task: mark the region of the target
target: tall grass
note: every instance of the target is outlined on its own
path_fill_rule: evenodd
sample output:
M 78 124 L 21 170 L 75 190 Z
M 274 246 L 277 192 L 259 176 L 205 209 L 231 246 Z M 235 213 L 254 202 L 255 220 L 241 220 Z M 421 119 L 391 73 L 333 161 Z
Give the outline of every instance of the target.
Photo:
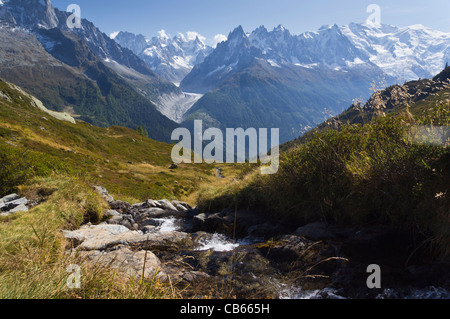
M 32 184 L 20 188 L 20 193 L 36 199 L 46 193 L 45 202 L 27 212 L 0 219 L 0 299 L 56 299 L 67 298 L 81 299 L 116 298 L 123 299 L 130 298 L 134 299 L 147 298 L 173 298 L 178 296 L 173 294 L 172 288 L 155 281 L 145 282 L 138 278 L 130 278 L 117 271 L 105 266 L 95 265 L 74 254 L 69 254 L 66 250 L 67 243 L 62 235 L 62 230 L 78 228 L 82 223 L 91 220 L 101 220 L 103 211 L 107 206 L 103 199 L 87 184 L 80 180 L 72 177 L 50 176 L 50 177 L 34 179 Z M 81 287 L 77 289 L 69 289 L 67 282 L 71 273 L 67 271 L 70 265 L 78 265 L 81 269 Z

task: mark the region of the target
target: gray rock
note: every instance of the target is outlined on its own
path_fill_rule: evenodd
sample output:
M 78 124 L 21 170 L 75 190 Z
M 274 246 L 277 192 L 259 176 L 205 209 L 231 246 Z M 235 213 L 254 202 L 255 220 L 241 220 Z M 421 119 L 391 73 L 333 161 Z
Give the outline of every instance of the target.
M 15 194 L 11 194 L 4 197 L 0 199 L 0 202 L 7 203 L 11 202 L 12 201 L 16 200 L 20 198 L 20 196 L 14 193 Z
M 179 204 L 175 205 L 175 207 L 179 212 L 183 212 L 188 210 L 186 207 Z
M 157 201 L 161 206 L 164 210 L 168 210 L 177 211 L 176 207 L 170 202 L 167 200 L 160 200 L 158 201 Z
M 21 205 L 27 205 L 29 203 L 28 199 L 24 198 L 19 198 L 19 199 L 12 201 L 6 204 L 10 205 L 10 204 L 18 206 Z
M 94 189 L 109 203 L 115 202 L 113 198 L 104 187 L 100 186 L 93 186 Z
M 92 239 L 99 237 L 108 237 L 128 232 L 130 232 L 130 230 L 124 226 L 120 225 L 112 225 L 102 224 L 104 225 L 92 226 L 85 226 L 77 230 L 73 231 L 64 231 L 63 234 L 65 238 L 71 242 L 76 246 L 80 245 L 82 243 L 87 240 Z
M 84 251 L 101 250 L 105 250 L 120 245 L 131 245 L 135 246 L 146 247 L 145 249 L 151 249 L 151 247 L 165 248 L 176 247 L 182 244 L 189 236 L 188 234 L 179 232 L 168 232 L 145 234 L 139 231 L 132 231 L 121 225 L 99 225 L 95 226 L 84 227 L 75 231 L 65 231 L 64 234 L 65 238 L 71 241 L 76 246 L 78 250 Z
M 184 202 L 179 201 L 175 200 L 173 200 L 172 203 L 174 206 L 178 208 L 178 206 L 180 206 L 184 208 L 185 209 L 181 211 L 187 210 L 191 210 L 193 208 L 190 205 Z
M 138 210 L 147 208 L 146 202 L 142 202 L 144 203 L 137 203 L 132 205 L 131 207 Z
M 162 208 L 161 204 L 156 201 L 149 199 L 145 202 L 145 203 L 148 208 Z
M 139 215 L 149 217 L 154 217 L 159 216 L 165 212 L 162 208 L 158 208 L 154 207 L 146 210 L 140 213 L 142 214 Z
M 132 207 L 129 203 L 117 200 L 109 203 L 110 204 L 110 208 L 119 212 L 120 213 L 124 214 L 128 214 L 132 211 Z
M 206 218 L 207 218 L 206 214 L 202 213 L 193 217 L 193 225 L 194 229 L 201 229 L 201 228 L 205 222 Z
M 113 268 L 118 270 L 134 279 L 141 279 L 143 274 L 145 280 L 152 280 L 157 273 L 160 276 L 165 274 L 160 272 L 161 266 L 161 262 L 157 256 L 150 251 L 141 251 L 135 252 L 126 247 L 115 251 L 107 252 L 90 251 L 83 254 L 88 260 L 90 260 L 96 264 Z
M 108 210 L 104 212 L 103 216 L 107 218 L 110 217 L 114 217 L 121 216 L 121 214 L 115 210 Z
M 115 225 L 121 225 L 126 227 L 131 230 L 137 230 L 138 228 L 134 226 L 135 222 L 132 216 L 133 215 L 126 215 L 122 214 L 121 216 L 120 214 L 115 216 L 114 216 L 105 222 L 108 224 Z
M 10 211 L 21 205 L 21 209 L 23 209 L 23 206 L 27 205 L 30 202 L 25 198 L 21 198 L 5 203 L 4 206 L 0 209 L 3 211 Z
M 20 204 L 22 205 L 17 206 L 11 210 L 10 209 L 8 213 L 12 214 L 20 212 L 25 212 L 29 211 L 28 207 L 26 205 Z

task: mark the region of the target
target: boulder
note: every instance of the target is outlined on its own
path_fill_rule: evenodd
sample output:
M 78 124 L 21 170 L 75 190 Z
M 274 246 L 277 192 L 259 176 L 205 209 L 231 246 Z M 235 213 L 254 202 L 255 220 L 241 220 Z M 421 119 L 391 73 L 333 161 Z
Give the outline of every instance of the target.
M 8 213 L 12 214 L 20 212 L 25 212 L 29 211 L 29 208 L 25 205 L 22 204 L 10 210 L 9 211 Z
M 121 225 L 126 227 L 131 230 L 138 230 L 138 227 L 135 222 L 132 216 L 133 215 L 128 215 L 124 214 L 120 215 L 120 214 L 110 218 L 110 219 L 105 222 L 108 224 L 117 225 Z
M 84 227 L 75 231 L 65 231 L 64 236 L 76 246 L 78 250 L 84 251 L 101 250 L 106 250 L 120 245 L 138 247 L 150 250 L 155 247 L 159 249 L 178 249 L 185 243 L 189 241 L 189 234 L 174 231 L 172 232 L 161 232 L 144 234 L 140 231 L 132 231 L 121 225 L 108 225 L 104 224 L 102 225 Z
M 184 202 L 179 201 L 175 200 L 173 200 L 172 203 L 174 206 L 178 208 L 178 206 L 182 207 L 184 212 L 185 209 L 186 210 L 190 210 L 193 208 L 190 205 Z
M 162 209 L 167 210 L 178 211 L 176 207 L 169 201 L 165 199 L 166 200 L 159 200 L 158 202 L 161 206 Z
M 103 216 L 107 218 L 120 216 L 121 214 L 115 210 L 108 210 L 104 212 Z
M 122 214 L 130 214 L 132 210 L 132 206 L 128 203 L 119 200 L 108 203 L 110 204 L 110 208 Z
M 4 211 L 10 211 L 19 206 L 24 206 L 28 204 L 30 202 L 25 198 L 20 198 L 15 200 L 7 202 L 6 202 L 4 207 L 1 209 Z
M 145 202 L 146 207 L 149 208 L 162 208 L 161 204 L 160 204 L 156 201 L 149 199 Z
M 0 203 L 7 203 L 15 200 L 20 199 L 20 196 L 14 193 L 15 194 L 11 194 L 4 197 L 0 199 Z
M 75 246 L 77 246 L 84 242 L 84 241 L 98 237 L 107 237 L 124 233 L 131 231 L 124 226 L 120 225 L 112 225 L 102 224 L 104 225 L 92 226 L 84 226 L 77 230 L 73 231 L 64 231 L 63 233 L 64 237 L 68 240 Z
M 144 242 L 147 240 L 147 237 L 140 232 L 135 231 L 131 231 L 127 228 L 127 232 L 122 233 L 113 235 L 100 235 L 84 240 L 77 248 L 80 250 L 90 251 L 93 250 L 104 250 L 120 245 L 129 245 Z
M 160 273 L 161 266 L 161 262 L 157 256 L 150 251 L 141 251 L 135 252 L 126 247 L 110 252 L 103 252 L 93 251 L 84 253 L 85 257 L 93 262 L 102 266 L 106 266 L 111 267 L 135 279 L 141 279 L 142 275 L 147 280 L 153 280 L 156 273 L 160 276 L 165 274 Z

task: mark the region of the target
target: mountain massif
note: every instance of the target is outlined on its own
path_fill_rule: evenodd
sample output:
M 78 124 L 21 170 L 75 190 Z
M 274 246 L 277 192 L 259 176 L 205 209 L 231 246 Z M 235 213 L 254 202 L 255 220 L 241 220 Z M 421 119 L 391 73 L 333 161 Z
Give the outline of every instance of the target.
M 74 116 L 97 125 L 124 125 L 130 127 L 143 126 L 153 138 L 168 141 L 170 132 L 179 125 L 192 129 L 195 120 L 203 120 L 204 127 L 233 128 L 280 128 L 281 143 L 297 138 L 323 121 L 344 111 L 357 100 L 364 101 L 376 90 L 407 81 L 433 77 L 450 58 L 450 35 L 418 25 L 408 27 L 380 26 L 352 23 L 346 26 L 323 26 L 317 31 L 295 35 L 281 25 L 270 31 L 262 26 L 249 33 L 239 26 L 229 34 L 227 39 L 213 48 L 205 44 L 204 38 L 193 31 L 170 37 L 163 31 L 151 39 L 123 31 L 108 36 L 99 30 L 92 22 L 82 19 L 80 28 L 69 28 L 66 22 L 71 14 L 54 8 L 49 0 L 8 0 L 0 4 L 0 15 L 2 39 L 0 76 L 22 87 L 42 100 L 49 109 L 69 112 Z
M 49 1 L 32 1 L 11 0 L 0 5 L 1 39 L 0 55 L 2 60 L 0 67 L 0 77 L 20 86 L 39 98 L 48 108 L 59 111 L 66 111 L 77 117 L 93 124 L 102 126 L 121 125 L 134 128 L 140 125 L 146 129 L 152 138 L 166 141 L 170 140 L 171 131 L 176 127 L 176 123 L 163 116 L 151 100 L 156 100 L 163 94 L 176 94 L 180 91 L 172 83 L 162 80 L 140 59 L 129 50 L 122 48 L 88 21 L 83 19 L 81 28 L 69 29 L 66 24 L 69 14 L 55 9 Z
M 387 25 L 369 25 L 352 23 L 346 26 L 323 26 L 318 31 L 294 35 L 281 25 L 270 31 L 263 26 L 247 34 L 241 26 L 230 32 L 227 40 L 221 43 L 205 57 L 205 51 L 199 51 L 201 42 L 198 38 L 193 42 L 198 44 L 194 55 L 185 55 L 189 50 L 175 50 L 186 44 L 181 35 L 171 39 L 163 34 L 151 40 L 122 31 L 114 38 L 123 46 L 135 50 L 156 73 L 165 74 L 167 80 L 175 80 L 159 69 L 168 66 L 173 70 L 178 68 L 176 61 L 185 61 L 183 57 L 190 56 L 189 71 L 181 81 L 180 87 L 183 91 L 199 94 L 199 100 L 182 108 L 176 120 L 191 129 L 194 120 L 202 119 L 206 126 L 221 127 L 275 127 L 281 129 L 281 138 L 284 142 L 297 137 L 330 116 L 339 114 L 356 100 L 364 100 L 377 90 L 391 85 L 421 78 L 429 78 L 438 73 L 450 58 L 450 35 L 418 25 L 403 28 Z M 181 78 L 176 78 L 177 85 Z

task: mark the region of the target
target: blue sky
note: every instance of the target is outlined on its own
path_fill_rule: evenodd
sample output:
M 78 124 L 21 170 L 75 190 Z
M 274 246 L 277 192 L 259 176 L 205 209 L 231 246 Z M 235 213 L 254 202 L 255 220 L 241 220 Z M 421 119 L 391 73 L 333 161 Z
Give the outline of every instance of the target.
M 343 25 L 352 22 L 364 22 L 370 14 L 365 11 L 369 4 L 378 4 L 381 8 L 381 22 L 398 26 L 421 24 L 442 31 L 450 32 L 450 0 L 314 0 L 308 1 L 298 0 L 120 0 L 52 0 L 53 5 L 64 11 L 70 3 L 78 4 L 81 8 L 82 17 L 94 22 L 103 32 L 109 34 L 115 31 L 127 31 L 144 34 L 149 37 L 156 35 L 158 31 L 164 29 L 166 33 L 173 36 L 180 32 L 195 31 L 206 37 L 210 44 L 215 36 L 221 34 L 226 35 L 240 24 L 248 33 L 263 24 L 270 30 L 281 23 L 294 34 L 299 34 L 306 31 L 314 31 L 326 24 L 334 24 Z

